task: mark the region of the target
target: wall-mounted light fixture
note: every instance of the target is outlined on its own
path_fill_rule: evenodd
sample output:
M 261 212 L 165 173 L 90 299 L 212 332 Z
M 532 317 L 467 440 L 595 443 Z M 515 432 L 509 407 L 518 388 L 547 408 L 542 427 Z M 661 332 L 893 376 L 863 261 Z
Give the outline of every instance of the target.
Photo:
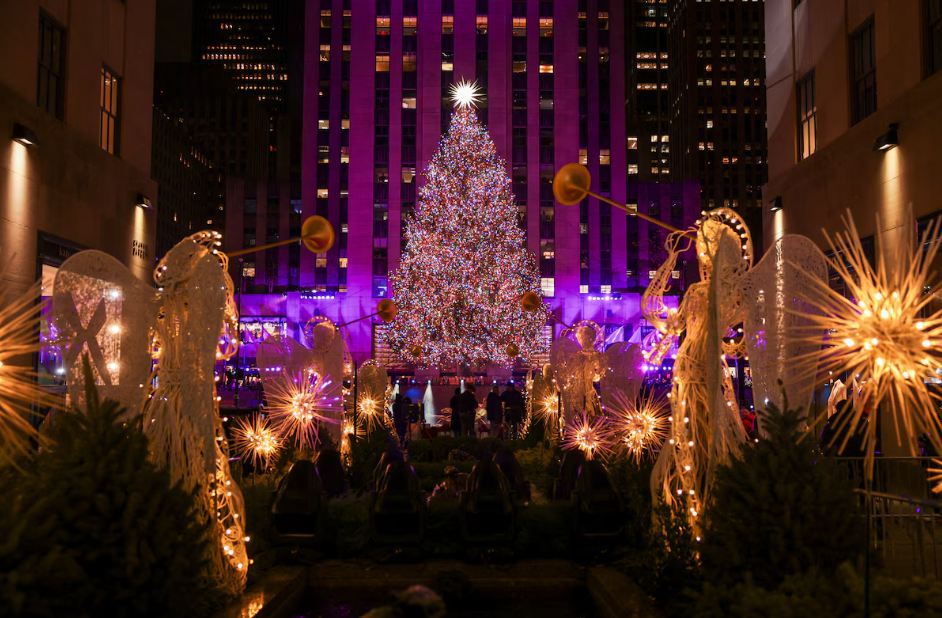
M 146 210 L 153 210 L 153 203 L 148 197 L 143 194 L 138 194 L 136 199 L 135 206 L 142 208 Z
M 899 123 L 893 123 L 889 125 L 889 130 L 885 133 L 878 137 L 873 146 L 873 151 L 887 151 L 899 145 L 898 130 Z
M 783 208 L 783 200 L 781 196 L 779 196 L 772 199 L 769 204 L 770 210 L 773 212 L 777 212 Z
M 17 142 L 27 147 L 35 145 L 38 145 L 38 139 L 35 133 L 29 128 L 19 123 L 14 123 L 12 139 Z

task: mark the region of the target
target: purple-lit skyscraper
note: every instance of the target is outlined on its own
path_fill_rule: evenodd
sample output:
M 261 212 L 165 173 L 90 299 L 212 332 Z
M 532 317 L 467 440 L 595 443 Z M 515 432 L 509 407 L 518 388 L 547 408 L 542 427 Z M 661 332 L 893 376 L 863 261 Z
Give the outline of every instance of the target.
M 353 0 L 308 0 L 305 6 L 301 199 L 278 211 L 285 232 L 315 213 L 329 219 L 337 231 L 337 242 L 327 254 L 301 254 L 299 271 L 280 273 L 267 294 L 242 294 L 243 319 L 284 320 L 286 332 L 297 337 L 309 317 L 324 314 L 340 324 L 373 312 L 377 302 L 388 294 L 388 273 L 396 268 L 404 245 L 404 220 L 417 206 L 422 174 L 450 120 L 449 86 L 463 79 L 477 80 L 486 98 L 478 111 L 507 166 L 528 248 L 538 255 L 542 286 L 548 305 L 562 321 L 594 320 L 616 339 L 638 339 L 644 328 L 639 309 L 641 292 L 660 262 L 664 230 L 591 198 L 569 208 L 554 201 L 551 182 L 557 170 L 567 163 L 582 162 L 590 169 L 596 191 L 681 228 L 692 223 L 701 210 L 697 182 L 640 182 L 629 171 L 629 150 L 638 148 L 626 129 L 632 92 L 626 92 L 627 54 L 625 3 L 606 0 Z M 227 238 L 240 238 L 251 232 L 260 239 L 279 222 L 258 214 L 262 198 L 248 199 L 257 214 L 246 214 L 236 196 L 228 196 Z M 374 324 L 365 320 L 348 327 L 348 340 L 357 359 L 383 356 Z M 245 279 L 246 289 L 259 290 L 260 267 Z M 683 284 L 685 273 L 677 272 L 678 290 Z

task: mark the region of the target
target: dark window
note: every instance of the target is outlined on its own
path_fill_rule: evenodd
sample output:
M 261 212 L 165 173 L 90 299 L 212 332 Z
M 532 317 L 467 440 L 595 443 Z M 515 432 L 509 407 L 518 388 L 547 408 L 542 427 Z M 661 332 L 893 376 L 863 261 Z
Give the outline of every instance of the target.
M 850 37 L 850 60 L 853 106 L 853 123 L 856 124 L 877 110 L 874 19 L 872 17 Z
M 926 30 L 927 62 L 927 70 L 928 74 L 932 74 L 942 69 L 942 0 L 927 0 Z
M 798 157 L 801 161 L 814 153 L 816 149 L 816 112 L 814 71 L 812 71 L 799 81 L 797 88 L 798 130 Z
M 105 66 L 101 67 L 100 96 L 100 147 L 112 154 L 117 154 L 118 148 L 119 114 L 119 79 L 115 73 Z
M 64 67 L 63 59 L 64 41 L 64 30 L 43 13 L 40 13 L 37 97 L 37 105 L 42 109 L 61 119 L 63 115 L 63 100 L 62 75 Z

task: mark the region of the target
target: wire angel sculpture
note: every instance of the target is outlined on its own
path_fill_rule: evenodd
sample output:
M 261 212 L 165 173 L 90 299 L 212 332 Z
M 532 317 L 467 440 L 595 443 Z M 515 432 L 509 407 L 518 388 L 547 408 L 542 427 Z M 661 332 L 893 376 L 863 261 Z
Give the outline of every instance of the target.
M 685 241 L 689 232 L 678 232 L 670 235 L 665 245 L 669 256 L 656 273 L 642 299 L 642 308 L 646 318 L 664 336 L 646 360 L 657 365 L 682 333 L 687 333 L 678 348 L 670 394 L 671 418 L 667 446 L 661 449 L 651 477 L 652 496 L 672 505 L 677 494 L 685 495 L 689 521 L 698 530 L 697 517 L 708 500 L 715 467 L 739 454 L 747 438 L 739 416 L 725 355 L 744 353 L 742 340 L 724 343 L 724 335 L 743 319 L 741 297 L 736 291 L 738 282 L 752 265 L 752 241 L 747 227 L 733 210 L 722 208 L 704 214 L 694 242 Z M 688 287 L 679 308 L 668 308 L 664 300 L 678 256 L 692 246 L 697 250 L 701 281 Z
M 88 353 L 101 396 L 113 398 L 127 407 L 129 414 L 142 414 L 154 461 L 199 497 L 197 516 L 213 522 L 217 543 L 208 559 L 210 573 L 228 592 L 239 593 L 245 585 L 248 564 L 244 528 L 244 502 L 229 468 L 228 446 L 218 412 L 214 371 L 215 361 L 231 357 L 237 349 L 237 317 L 225 255 L 219 249 L 221 236 L 214 232 L 200 232 L 181 241 L 159 262 L 154 274 L 157 290 L 143 284 L 115 259 L 99 251 L 83 251 L 71 257 L 60 268 L 54 285 L 53 315 L 64 342 L 64 359 L 70 398 L 81 407 L 83 398 L 78 359 L 81 353 Z

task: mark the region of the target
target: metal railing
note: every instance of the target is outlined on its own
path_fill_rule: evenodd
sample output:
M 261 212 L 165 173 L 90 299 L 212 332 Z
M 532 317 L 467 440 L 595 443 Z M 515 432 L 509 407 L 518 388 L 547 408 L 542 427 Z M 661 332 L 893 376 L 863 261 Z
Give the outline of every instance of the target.
M 873 463 L 873 475 L 870 487 L 873 491 L 919 499 L 933 500 L 936 496 L 932 492 L 928 479 L 932 458 L 928 457 L 876 457 Z M 835 459 L 846 477 L 856 488 L 865 488 L 864 475 L 866 462 L 863 457 L 837 457 Z
M 871 546 L 881 558 L 883 570 L 898 577 L 913 576 L 932 578 L 942 581 L 942 502 L 924 498 L 917 498 L 861 489 L 854 489 L 859 496 L 862 508 L 868 515 L 868 536 Z

